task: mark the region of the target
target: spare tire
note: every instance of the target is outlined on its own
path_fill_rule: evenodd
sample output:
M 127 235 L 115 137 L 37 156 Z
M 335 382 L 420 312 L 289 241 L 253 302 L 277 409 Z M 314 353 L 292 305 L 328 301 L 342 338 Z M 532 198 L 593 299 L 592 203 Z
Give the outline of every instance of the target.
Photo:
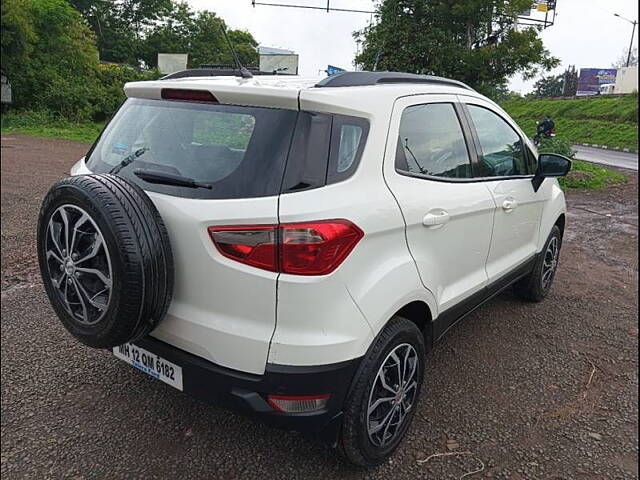
M 140 187 L 113 174 L 75 176 L 62 179 L 53 185 L 43 201 L 38 222 L 37 248 L 41 273 L 46 292 L 57 315 L 67 330 L 84 344 L 97 348 L 109 348 L 143 337 L 156 327 L 166 313 L 172 298 L 174 277 L 172 251 L 167 231 L 160 215 L 151 200 Z

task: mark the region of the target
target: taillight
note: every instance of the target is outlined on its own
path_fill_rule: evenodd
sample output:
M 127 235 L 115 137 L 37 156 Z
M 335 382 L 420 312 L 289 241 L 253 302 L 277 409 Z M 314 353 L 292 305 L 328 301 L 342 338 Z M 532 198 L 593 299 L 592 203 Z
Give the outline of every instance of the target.
M 175 88 L 163 88 L 161 91 L 161 98 L 164 99 L 173 100 L 192 101 L 214 103 L 218 103 L 218 101 L 214 95 L 211 92 L 204 90 L 174 89 Z
M 281 272 L 285 273 L 303 275 L 324 275 L 332 272 L 342 263 L 363 236 L 363 232 L 356 226 L 347 220 L 332 220 L 328 221 L 304 223 L 284 224 L 280 225 L 280 236 L 281 240 L 280 253 L 280 264 Z
M 245 264 L 271 271 L 278 271 L 277 238 L 277 228 L 273 226 L 253 226 L 249 227 L 235 226 L 210 227 L 208 231 L 214 243 L 222 255 Z
M 334 271 L 346 258 L 364 234 L 357 226 L 346 220 L 328 220 L 313 222 L 280 224 L 279 226 L 251 226 L 209 227 L 209 233 L 220 253 L 227 257 L 245 264 L 272 271 L 300 275 L 325 275 Z

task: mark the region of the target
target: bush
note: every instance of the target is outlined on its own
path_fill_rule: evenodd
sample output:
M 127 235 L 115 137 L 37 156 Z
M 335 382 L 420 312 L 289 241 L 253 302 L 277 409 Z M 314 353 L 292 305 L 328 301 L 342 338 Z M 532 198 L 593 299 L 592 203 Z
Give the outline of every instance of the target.
M 7 0 L 2 7 L 2 68 L 11 80 L 15 106 L 18 110 L 28 110 L 49 113 L 54 117 L 61 116 L 72 122 L 102 121 L 114 113 L 124 99 L 123 86 L 128 81 L 156 79 L 159 75 L 158 71 L 140 72 L 129 66 L 99 64 L 94 35 L 78 11 L 71 7 L 67 0 Z
M 553 153 L 561 155 L 573 160 L 577 152 L 573 149 L 571 144 L 563 140 L 556 137 L 552 137 L 550 138 L 542 138 L 538 147 L 538 151 L 541 153 Z
M 97 84 L 93 95 L 92 102 L 94 106 L 94 111 L 91 118 L 95 121 L 102 121 L 112 116 L 126 98 L 123 90 L 124 84 L 128 82 L 148 80 L 154 80 L 160 78 L 160 73 L 156 70 L 145 72 L 138 71 L 131 67 L 125 65 L 109 64 L 100 64 L 98 68 Z

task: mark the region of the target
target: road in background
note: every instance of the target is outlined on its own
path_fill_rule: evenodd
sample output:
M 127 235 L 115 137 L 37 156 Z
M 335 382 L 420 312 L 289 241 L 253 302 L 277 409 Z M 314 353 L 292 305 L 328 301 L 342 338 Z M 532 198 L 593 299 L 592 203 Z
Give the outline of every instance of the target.
M 573 147 L 577 152 L 576 159 L 605 165 L 614 166 L 627 169 L 638 170 L 638 153 L 633 153 L 589 147 L 578 145 L 574 145 Z

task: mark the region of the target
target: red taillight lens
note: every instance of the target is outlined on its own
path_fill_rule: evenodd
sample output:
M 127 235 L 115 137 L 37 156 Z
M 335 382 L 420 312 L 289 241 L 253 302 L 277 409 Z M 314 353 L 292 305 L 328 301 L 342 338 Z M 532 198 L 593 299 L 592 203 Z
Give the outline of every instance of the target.
M 222 255 L 245 264 L 271 271 L 278 271 L 277 245 L 276 240 L 277 230 L 276 226 L 254 226 L 248 227 L 236 226 L 228 227 L 210 227 L 208 231 L 214 243 Z
M 324 275 L 332 272 L 342 263 L 362 237 L 363 233 L 358 227 L 346 220 L 329 220 L 331 221 L 288 224 L 282 224 L 280 228 L 281 245 L 280 250 L 280 268 L 283 273 L 302 275 Z
M 282 413 L 308 413 L 324 409 L 325 408 L 330 397 L 330 394 L 323 394 L 319 395 L 296 396 L 274 395 L 268 395 L 268 404 L 275 410 Z
M 222 255 L 245 264 L 271 271 L 300 275 L 325 275 L 334 271 L 346 258 L 364 234 L 357 226 L 346 220 L 328 220 L 326 221 L 283 224 L 279 226 L 234 226 L 212 227 L 208 229 L 212 240 Z
M 161 99 L 204 102 L 213 103 L 218 103 L 218 101 L 214 95 L 210 92 L 205 90 L 193 90 L 183 89 L 163 88 L 161 91 Z

